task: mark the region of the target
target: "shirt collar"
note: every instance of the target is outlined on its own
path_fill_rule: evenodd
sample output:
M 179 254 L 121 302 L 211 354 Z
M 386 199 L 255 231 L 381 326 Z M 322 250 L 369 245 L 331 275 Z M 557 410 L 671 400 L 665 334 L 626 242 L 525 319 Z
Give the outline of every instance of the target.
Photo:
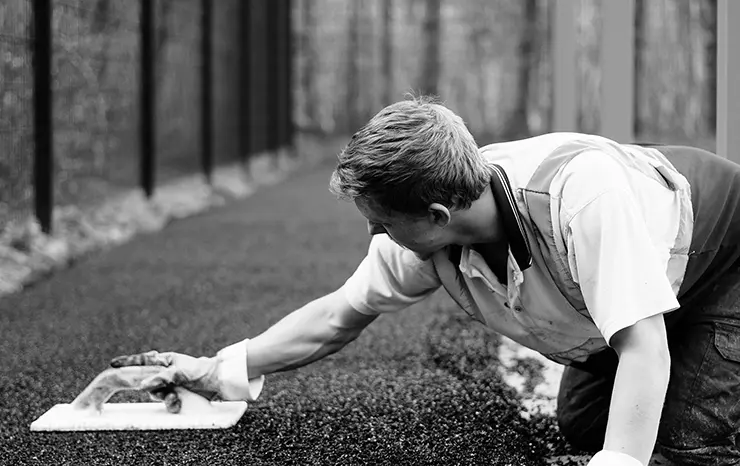
M 532 265 L 532 258 L 531 253 L 518 208 L 517 208 L 513 192 L 508 178 L 501 166 L 492 163 L 493 173 L 490 184 L 492 189 L 493 197 L 501 215 L 504 230 L 509 243 L 510 250 L 519 267 L 522 271 L 528 268 Z
M 509 248 L 520 270 L 523 271 L 532 265 L 532 258 L 530 249 L 518 210 L 516 206 L 513 192 L 508 178 L 501 166 L 492 163 L 493 173 L 490 183 L 494 200 L 501 215 L 503 227 L 509 244 Z M 449 248 L 449 258 L 454 264 L 459 266 L 461 259 L 462 247 L 456 245 Z

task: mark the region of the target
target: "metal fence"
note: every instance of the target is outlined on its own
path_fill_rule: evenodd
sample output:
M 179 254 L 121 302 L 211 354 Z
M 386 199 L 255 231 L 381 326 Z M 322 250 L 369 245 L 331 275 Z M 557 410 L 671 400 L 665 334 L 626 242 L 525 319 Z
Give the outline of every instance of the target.
M 158 185 L 183 174 L 203 173 L 208 179 L 216 165 L 246 160 L 250 155 L 290 145 L 293 137 L 290 88 L 291 36 L 291 0 L 14 0 L 0 5 L 0 226 L 35 214 L 45 232 L 51 228 L 53 209 L 68 205 L 84 206 L 117 191 L 140 187 L 151 197 Z

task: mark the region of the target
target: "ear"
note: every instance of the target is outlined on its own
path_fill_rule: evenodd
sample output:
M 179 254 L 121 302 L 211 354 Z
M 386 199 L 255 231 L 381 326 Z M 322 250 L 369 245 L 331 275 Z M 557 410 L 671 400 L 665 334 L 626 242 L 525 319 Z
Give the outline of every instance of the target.
M 450 223 L 451 219 L 451 214 L 448 208 L 441 204 L 437 203 L 433 203 L 429 205 L 428 210 L 429 220 L 433 223 L 440 227 L 445 227 Z

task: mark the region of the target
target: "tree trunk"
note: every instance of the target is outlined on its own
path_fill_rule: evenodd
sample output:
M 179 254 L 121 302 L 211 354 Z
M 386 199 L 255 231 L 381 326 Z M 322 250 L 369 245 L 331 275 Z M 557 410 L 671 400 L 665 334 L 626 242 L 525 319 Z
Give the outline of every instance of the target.
M 383 0 L 382 7 L 382 33 L 381 42 L 382 64 L 382 105 L 389 105 L 393 101 L 394 79 L 393 56 L 393 48 L 394 44 L 393 37 L 393 0 Z
M 376 61 L 378 51 L 376 45 L 375 23 L 376 17 L 373 2 L 366 0 L 352 0 L 358 2 L 358 54 L 356 58 L 358 62 L 358 90 L 357 113 L 362 125 L 374 115 L 381 90 L 379 85 Z
M 635 30 L 634 41 L 634 79 L 633 83 L 634 89 L 633 112 L 634 116 L 633 125 L 633 134 L 641 136 L 644 129 L 642 117 L 642 106 L 644 90 L 643 88 L 644 70 L 645 31 L 646 17 L 647 11 L 644 0 L 635 0 L 635 11 L 634 26 Z
M 441 55 L 440 51 L 441 41 L 440 35 L 441 31 L 441 0 L 427 0 L 423 31 L 424 39 L 424 45 L 423 62 L 421 82 L 421 90 L 424 95 L 438 96 L 439 92 L 439 83 L 441 71 Z
M 528 120 L 527 122 L 530 85 L 534 56 L 538 13 L 536 0 L 522 0 L 522 10 L 523 25 L 519 39 L 516 93 L 514 107 L 509 117 L 504 131 L 506 137 L 520 137 L 529 133 Z
M 344 120 L 346 125 L 345 130 L 351 132 L 355 132 L 361 126 L 358 105 L 360 91 L 359 78 L 360 80 L 359 59 L 360 51 L 359 40 L 360 5 L 357 0 L 353 0 L 348 3 L 350 9 L 347 33 L 348 33 L 346 66 L 347 76 L 345 102 L 344 109 L 340 110 L 340 121 Z
M 685 71 L 685 80 L 682 84 L 683 88 L 681 91 L 682 96 L 677 96 L 675 108 L 679 110 L 680 117 L 676 119 L 685 135 L 692 135 L 695 131 L 695 123 L 696 117 L 695 113 L 694 98 L 692 93 L 696 79 L 693 62 L 694 58 L 692 18 L 692 10 L 690 2 L 680 1 L 676 5 L 677 10 L 678 43 L 683 52 L 682 62 L 682 66 Z
M 305 0 L 301 2 L 302 10 L 302 16 L 301 53 L 303 56 L 303 63 L 301 75 L 301 86 L 304 97 L 305 105 L 305 114 L 308 121 L 309 128 L 320 128 L 321 126 L 318 115 L 318 106 L 316 93 L 315 80 L 317 72 L 316 66 L 318 59 L 318 55 L 314 41 L 314 34 L 316 30 L 316 25 L 315 2 L 311 0 Z
M 543 33 L 542 37 L 546 38 L 540 49 L 541 54 L 539 58 L 540 62 L 540 75 L 545 84 L 540 83 L 541 92 L 547 99 L 547 106 L 543 114 L 543 119 L 542 130 L 553 128 L 555 119 L 555 112 L 553 95 L 554 79 L 554 67 L 551 58 L 554 54 L 553 33 L 554 13 L 555 7 L 546 0 L 543 3 L 543 15 L 542 26 Z
M 702 26 L 704 30 L 705 40 L 704 67 L 705 65 L 705 86 L 703 112 L 705 116 L 706 128 L 708 133 L 712 134 L 716 134 L 717 98 L 717 0 L 703 0 L 701 3 L 701 14 Z
M 483 128 L 483 137 L 491 137 L 488 133 L 489 124 L 488 105 L 486 97 L 488 96 L 488 82 L 489 78 L 486 74 L 486 60 L 485 51 L 482 42 L 489 33 L 490 29 L 474 26 L 473 31 L 470 35 L 470 40 L 475 64 L 477 81 L 478 87 L 477 92 L 478 98 L 476 100 L 477 104 L 477 108 Z M 464 82 L 464 78 L 459 80 Z M 461 89 L 465 89 L 464 85 Z

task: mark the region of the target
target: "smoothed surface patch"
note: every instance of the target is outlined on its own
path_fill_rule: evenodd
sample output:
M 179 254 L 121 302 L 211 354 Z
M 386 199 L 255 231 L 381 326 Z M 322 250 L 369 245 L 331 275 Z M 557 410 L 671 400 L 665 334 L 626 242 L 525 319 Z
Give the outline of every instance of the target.
M 381 317 L 343 351 L 307 368 L 268 377 L 264 392 L 232 429 L 218 431 L 30 433 L 29 424 L 56 403 L 69 403 L 116 355 L 153 349 L 207 356 L 240 339 L 258 334 L 294 308 L 341 286 L 363 257 L 369 241 L 364 222 L 352 205 L 336 201 L 326 190 L 331 167 L 325 166 L 259 192 L 251 197 L 172 224 L 159 233 L 138 236 L 126 244 L 90 257 L 20 293 L 0 298 L 0 460 L 0 464 L 394 464 L 539 465 L 562 448 L 551 418 L 522 419 L 519 395 L 504 383 L 497 371 L 497 338 L 450 306 L 451 302 L 440 294 L 400 314 Z M 125 391 L 111 401 L 148 401 L 148 395 Z

